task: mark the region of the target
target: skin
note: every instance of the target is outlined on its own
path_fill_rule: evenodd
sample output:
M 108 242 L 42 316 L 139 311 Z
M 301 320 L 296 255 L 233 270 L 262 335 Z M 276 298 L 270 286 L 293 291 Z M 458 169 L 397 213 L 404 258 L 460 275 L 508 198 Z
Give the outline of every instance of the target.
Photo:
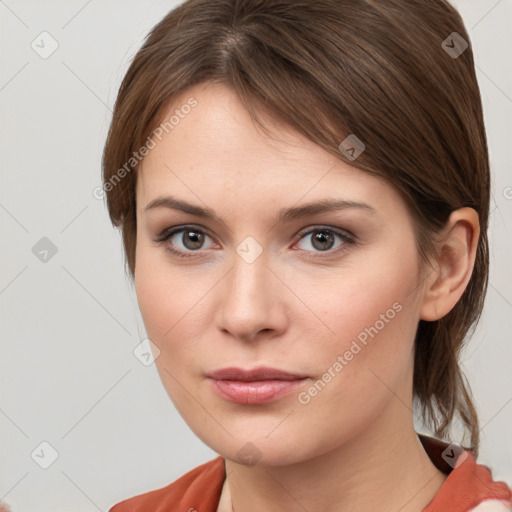
M 166 119 L 193 95 L 199 103 L 145 158 L 137 182 L 137 234 L 135 288 L 147 335 L 161 352 L 155 361 L 161 380 L 177 409 L 197 437 L 225 458 L 227 476 L 218 510 L 243 512 L 295 510 L 314 512 L 369 510 L 412 512 L 424 509 L 447 478 L 435 468 L 415 434 L 412 410 L 413 342 L 419 319 L 434 320 L 445 315 L 459 300 L 471 276 L 479 233 L 477 212 L 466 207 L 453 213 L 438 243 L 440 262 L 426 268 L 420 264 L 411 216 L 397 191 L 386 182 L 342 162 L 272 118 L 266 118 L 275 138 L 267 138 L 254 124 L 234 93 L 221 85 L 199 85 L 189 90 L 175 102 Z M 307 405 L 299 401 L 297 391 L 266 405 L 245 405 L 228 402 L 214 393 L 204 373 L 227 366 L 250 368 L 265 365 L 310 376 L 301 391 L 307 391 L 350 347 L 353 341 L 398 302 L 403 308 L 345 365 Z M 279 209 L 334 198 L 368 203 L 375 212 L 352 208 L 316 214 L 278 223 Z M 168 208 L 143 209 L 152 201 L 165 194 L 215 211 L 225 224 Z M 203 245 L 194 251 L 195 240 L 178 233 L 164 243 L 154 242 L 163 229 L 191 225 L 206 231 Z M 332 246 L 315 244 L 313 228 L 321 232 L 330 227 L 351 232 L 356 242 L 350 245 L 334 234 Z M 248 235 L 254 238 L 264 252 L 250 264 L 235 251 Z M 256 465 L 243 464 L 236 453 L 249 442 L 255 446 Z M 166 250 L 167 245 L 193 256 L 183 260 Z

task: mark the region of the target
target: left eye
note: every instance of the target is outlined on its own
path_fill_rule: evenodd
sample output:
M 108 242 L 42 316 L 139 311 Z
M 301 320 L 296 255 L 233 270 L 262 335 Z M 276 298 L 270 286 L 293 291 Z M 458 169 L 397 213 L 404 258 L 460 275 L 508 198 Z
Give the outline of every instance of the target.
M 308 242 L 309 247 L 313 247 L 314 252 L 325 252 L 338 249 L 340 246 L 354 242 L 348 235 L 341 231 L 328 228 L 316 228 L 301 235 L 299 242 L 310 240 L 309 244 Z M 335 247 L 333 247 L 336 242 L 336 236 L 341 242 Z M 310 251 L 312 249 L 306 248 L 302 250 Z

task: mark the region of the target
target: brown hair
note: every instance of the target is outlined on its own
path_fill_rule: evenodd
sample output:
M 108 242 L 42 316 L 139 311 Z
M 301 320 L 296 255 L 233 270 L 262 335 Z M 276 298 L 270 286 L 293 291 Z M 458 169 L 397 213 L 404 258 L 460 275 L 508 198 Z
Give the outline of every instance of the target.
M 253 119 L 266 131 L 257 114 L 266 110 L 331 154 L 357 168 L 385 179 L 401 193 L 414 219 L 418 251 L 425 263 L 433 253 L 433 237 L 445 224 L 452 210 L 468 206 L 478 211 L 481 230 L 473 273 L 464 293 L 454 308 L 440 320 L 431 322 L 420 320 L 415 341 L 414 395 L 421 408 L 422 419 L 438 437 L 447 438 L 457 414 L 470 436 L 470 449 L 477 457 L 479 445 L 478 419 L 468 385 L 458 363 L 460 352 L 481 315 L 487 286 L 489 261 L 487 232 L 490 195 L 490 172 L 480 93 L 476 78 L 471 44 L 459 13 L 445 0 L 271 0 L 188 0 L 173 10 L 153 28 L 133 60 L 120 87 L 103 156 L 103 178 L 110 218 L 115 227 L 121 227 L 128 273 L 135 277 L 137 159 L 133 155 L 148 141 L 173 99 L 193 85 L 209 82 L 224 84 L 236 92 Z M 365 144 L 365 151 L 355 160 L 349 159 L 338 146 L 351 133 Z M 460 48 L 460 41 L 469 45 L 459 56 L 448 50 Z

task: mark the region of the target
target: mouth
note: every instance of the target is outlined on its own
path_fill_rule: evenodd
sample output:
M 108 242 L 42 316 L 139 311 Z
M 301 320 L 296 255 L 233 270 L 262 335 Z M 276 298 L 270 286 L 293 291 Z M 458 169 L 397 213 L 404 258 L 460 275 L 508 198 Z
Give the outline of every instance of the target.
M 299 388 L 311 379 L 307 376 L 269 367 L 260 367 L 249 370 L 234 367 L 230 367 L 214 371 L 206 375 L 214 391 L 222 398 L 238 404 L 261 404 L 273 402 Z

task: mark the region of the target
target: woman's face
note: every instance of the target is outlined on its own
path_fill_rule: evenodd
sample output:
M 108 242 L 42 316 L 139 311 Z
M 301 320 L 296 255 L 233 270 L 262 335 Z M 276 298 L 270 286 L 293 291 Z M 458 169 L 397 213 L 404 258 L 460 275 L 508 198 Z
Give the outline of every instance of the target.
M 267 139 L 258 131 L 236 96 L 223 86 L 199 86 L 186 92 L 164 119 L 168 120 L 178 108 L 174 128 L 155 141 L 143 163 L 137 186 L 137 233 L 135 287 L 147 335 L 160 351 L 155 363 L 168 394 L 185 421 L 200 439 L 225 458 L 238 461 L 242 456 L 271 465 L 299 462 L 345 445 L 380 425 L 399 425 L 412 414 L 406 405 L 411 399 L 413 344 L 421 303 L 419 257 L 415 245 L 412 220 L 400 195 L 387 183 L 336 159 L 309 141 L 278 124 L 271 124 L 279 141 Z M 261 402 L 226 399 L 215 390 L 214 381 L 205 374 L 226 367 L 252 368 L 267 366 L 305 377 L 285 392 Z M 147 208 L 154 200 L 169 197 L 215 214 L 208 217 L 163 205 Z M 341 201 L 354 203 L 331 210 L 300 212 L 305 205 Z M 172 228 L 185 228 L 161 242 L 154 242 Z M 193 96 L 198 102 L 193 108 L 181 108 Z

